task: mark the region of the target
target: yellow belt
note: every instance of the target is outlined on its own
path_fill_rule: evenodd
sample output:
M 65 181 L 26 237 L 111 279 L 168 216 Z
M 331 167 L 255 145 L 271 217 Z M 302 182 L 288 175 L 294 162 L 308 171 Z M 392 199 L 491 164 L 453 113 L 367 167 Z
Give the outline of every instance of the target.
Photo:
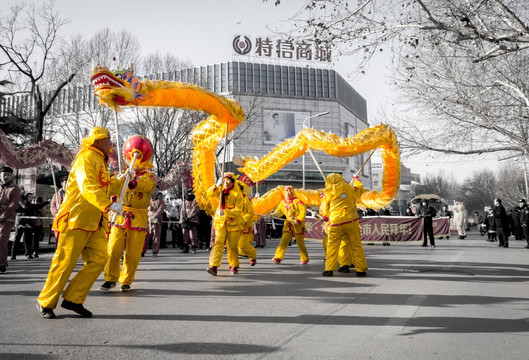
M 148 213 L 148 209 L 146 208 L 134 208 L 126 206 L 123 206 L 123 210 L 126 211 L 136 213 Z

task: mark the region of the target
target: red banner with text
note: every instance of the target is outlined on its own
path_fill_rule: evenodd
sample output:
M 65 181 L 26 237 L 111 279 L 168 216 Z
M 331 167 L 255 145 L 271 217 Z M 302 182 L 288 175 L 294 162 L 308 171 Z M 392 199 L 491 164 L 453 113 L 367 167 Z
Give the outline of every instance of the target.
M 416 217 L 388 216 L 367 216 L 360 219 L 361 238 L 363 242 L 389 242 L 412 241 L 418 241 L 422 240 L 423 226 L 423 219 Z M 323 239 L 323 222 L 312 218 L 306 218 L 306 230 L 305 234 L 307 238 L 318 239 Z M 449 218 L 434 218 L 433 223 L 434 237 L 449 236 L 450 232 L 449 225 Z

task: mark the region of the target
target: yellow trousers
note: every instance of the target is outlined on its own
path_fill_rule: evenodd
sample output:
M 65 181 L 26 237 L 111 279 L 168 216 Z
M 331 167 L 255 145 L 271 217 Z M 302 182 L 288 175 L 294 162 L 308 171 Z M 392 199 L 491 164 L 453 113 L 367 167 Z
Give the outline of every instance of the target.
M 340 257 L 340 265 L 352 265 L 354 262 L 355 271 L 362 272 L 368 270 L 367 263 L 361 242 L 359 222 L 354 220 L 353 222 L 337 226 L 333 226 L 329 227 L 328 241 L 327 246 L 325 268 L 326 271 L 336 271 L 339 255 Z
M 60 238 L 58 246 L 53 257 L 48 276 L 44 286 L 38 298 L 38 302 L 41 306 L 52 309 L 56 308 L 60 295 L 77 263 L 80 255 L 83 259 L 84 265 L 72 279 L 64 292 L 63 297 L 65 300 L 81 304 L 85 302 L 87 294 L 98 277 L 101 273 L 107 261 L 107 243 L 106 232 L 101 227 L 95 232 L 88 232 L 81 230 L 68 230 L 60 234 Z
M 239 239 L 241 234 L 240 230 L 234 231 L 227 231 L 225 225 L 220 229 L 215 231 L 215 242 L 211 250 L 209 262 L 209 267 L 220 267 L 222 261 L 222 257 L 224 248 L 224 243 L 226 240 L 227 254 L 228 262 L 231 267 L 239 267 L 239 258 L 238 247 Z
M 243 256 L 247 256 L 250 260 L 256 259 L 257 254 L 256 249 L 250 244 L 254 241 L 253 233 L 251 230 L 248 232 L 241 232 L 240 238 L 239 239 L 238 248 L 239 254 Z
M 289 243 L 292 239 L 293 236 L 291 232 L 283 232 L 280 242 L 276 250 L 274 257 L 282 261 L 285 253 Z M 294 237 L 300 253 L 301 262 L 310 260 L 309 259 L 308 253 L 305 246 L 304 241 L 304 234 L 295 234 Z
M 146 231 L 125 229 L 113 226 L 111 230 L 108 246 L 108 254 L 109 258 L 105 267 L 105 281 L 115 282 L 119 280 L 122 285 L 131 285 L 134 279 L 137 268 L 140 262 L 144 244 Z M 123 263 L 123 269 L 121 269 L 121 259 L 124 249 L 125 253 Z

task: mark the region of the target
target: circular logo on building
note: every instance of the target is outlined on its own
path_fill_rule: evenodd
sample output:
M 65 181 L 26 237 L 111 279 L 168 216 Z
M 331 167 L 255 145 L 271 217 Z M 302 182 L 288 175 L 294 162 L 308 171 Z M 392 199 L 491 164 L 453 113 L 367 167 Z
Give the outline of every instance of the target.
M 243 36 L 242 40 L 240 35 L 238 35 L 234 37 L 233 42 L 233 48 L 236 53 L 240 55 L 246 55 L 250 53 L 252 46 L 252 45 L 251 41 L 249 37 L 245 36 Z
M 348 196 L 344 193 L 343 193 L 339 196 L 343 199 L 344 199 Z

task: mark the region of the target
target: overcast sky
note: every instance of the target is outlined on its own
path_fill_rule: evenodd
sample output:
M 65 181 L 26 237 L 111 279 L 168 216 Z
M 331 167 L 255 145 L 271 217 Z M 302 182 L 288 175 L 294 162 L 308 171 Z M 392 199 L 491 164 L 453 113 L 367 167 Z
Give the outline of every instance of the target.
M 64 29 L 65 35 L 82 33 L 87 39 L 97 31 L 107 27 L 115 31 L 125 29 L 137 36 L 141 45 L 142 54 L 157 52 L 161 54 L 171 53 L 181 59 L 189 59 L 195 66 L 227 61 L 233 59 L 232 41 L 235 34 L 246 34 L 253 38 L 270 35 L 268 28 L 286 30 L 291 23 L 287 21 L 300 10 L 305 1 L 282 0 L 280 6 L 274 6 L 274 0 L 265 3 L 261 0 L 196 0 L 192 1 L 178 0 L 157 0 L 145 1 L 133 0 L 112 2 L 96 0 L 89 1 L 55 0 L 56 7 L 64 18 L 68 18 L 70 22 Z M 391 108 L 393 101 L 391 92 L 388 85 L 389 69 L 389 61 L 381 55 L 371 64 L 365 76 L 353 76 L 351 71 L 355 66 L 354 60 L 347 58 L 339 59 L 335 57 L 333 66 L 367 101 L 369 119 L 373 120 L 382 108 Z M 414 172 L 422 174 L 435 173 L 442 169 L 448 174 L 452 173 L 458 178 L 469 176 L 471 172 L 483 168 L 483 159 L 456 159 L 416 157 L 404 160 L 404 164 Z M 3 0 L 0 4 L 0 15 L 15 1 Z M 41 0 L 25 1 L 42 3 Z M 102 64 L 112 68 L 113 64 Z

